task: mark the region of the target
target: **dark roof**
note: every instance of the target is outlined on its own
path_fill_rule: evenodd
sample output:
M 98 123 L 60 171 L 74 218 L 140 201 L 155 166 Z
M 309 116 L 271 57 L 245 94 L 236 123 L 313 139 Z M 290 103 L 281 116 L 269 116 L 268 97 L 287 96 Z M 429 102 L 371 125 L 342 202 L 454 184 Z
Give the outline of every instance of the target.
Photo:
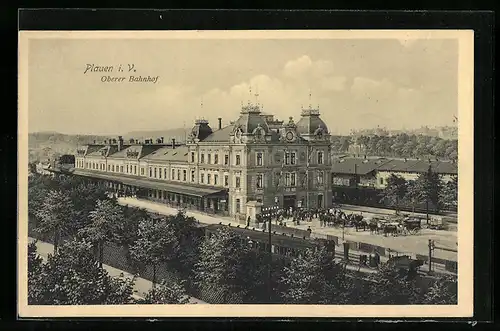
M 229 142 L 230 135 L 233 131 L 234 125 L 227 125 L 225 127 L 215 131 L 203 140 L 203 142 Z
M 127 152 L 138 152 L 138 157 L 136 158 L 142 158 L 150 154 L 160 148 L 164 146 L 163 145 L 151 144 L 142 144 L 144 145 L 139 145 L 125 146 L 125 148 L 118 152 L 115 148 L 115 152 L 116 151 L 114 154 L 110 154 L 110 158 L 127 158 Z
M 258 113 L 248 112 L 250 113 L 242 113 L 238 119 L 234 122 L 234 127 L 240 127 L 243 134 L 252 134 L 255 129 L 260 126 L 267 134 L 269 132 L 269 128 L 265 117 Z
M 438 161 L 418 160 L 406 160 L 393 159 L 379 167 L 378 170 L 384 171 L 405 172 L 409 172 L 422 173 L 428 171 L 430 165 L 432 171 L 442 174 L 457 174 L 458 172 L 457 164 L 449 161 Z
M 425 173 L 431 164 L 432 171 L 442 174 L 458 174 L 457 164 L 449 161 L 436 161 L 420 160 L 409 159 L 405 161 L 400 159 L 370 158 L 365 159 L 361 158 L 354 158 L 344 157 L 342 158 L 333 158 L 332 163 L 332 172 L 339 174 L 355 174 L 355 170 L 360 175 L 365 175 L 375 170 L 383 171 Z M 357 169 L 355 169 L 355 163 L 357 165 Z
M 315 110 L 303 110 L 300 120 L 296 123 L 297 129 L 298 134 L 314 134 L 316 130 L 320 127 L 324 130 L 323 133 L 329 133 L 328 128 L 324 121 L 319 117 L 319 111 Z
M 88 171 L 79 169 L 75 169 L 72 174 L 94 178 L 114 181 L 129 185 L 137 186 L 145 188 L 158 189 L 176 193 L 202 197 L 210 195 L 224 193 L 226 189 L 209 186 L 195 185 L 187 183 L 181 183 L 164 180 L 156 180 L 149 178 L 144 178 L 136 176 L 123 175 L 103 173 L 102 172 Z
M 109 155 L 109 153 L 111 146 L 107 145 L 99 145 L 95 146 L 91 146 L 94 148 L 90 148 L 90 146 L 89 145 L 89 150 L 86 155 L 87 156 L 105 156 Z M 104 151 L 104 155 L 102 154 Z
M 365 175 L 375 170 L 388 161 L 383 159 L 372 159 L 350 158 L 344 158 L 340 159 L 332 159 L 332 172 L 339 174 L 352 174 Z
M 184 162 L 188 162 L 188 158 L 187 156 L 190 149 L 186 146 L 180 146 L 173 149 L 171 145 L 169 146 L 165 146 L 158 149 L 147 155 L 143 158 L 144 160 L 157 161 L 171 161 Z

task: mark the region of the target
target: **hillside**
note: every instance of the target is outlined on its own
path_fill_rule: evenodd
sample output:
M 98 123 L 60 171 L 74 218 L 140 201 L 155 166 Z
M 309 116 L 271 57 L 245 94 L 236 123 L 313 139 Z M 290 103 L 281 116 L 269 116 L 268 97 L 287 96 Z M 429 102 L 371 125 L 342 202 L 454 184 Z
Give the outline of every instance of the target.
M 52 160 L 64 154 L 74 154 L 78 146 L 94 142 L 94 141 L 101 141 L 108 138 L 104 136 L 88 135 L 71 135 L 54 132 L 37 132 L 35 133 L 30 133 L 28 137 L 29 158 L 29 162 L 47 162 L 49 159 Z
M 79 135 L 63 134 L 56 132 L 38 132 L 34 133 L 30 133 L 28 138 L 29 156 L 29 162 L 47 162 L 49 159 L 52 160 L 64 154 L 75 154 L 77 146 L 94 143 L 94 141 L 99 142 L 112 138 L 117 138 L 118 135 L 113 137 L 96 135 Z M 131 137 L 140 141 L 151 138 L 155 140 L 160 137 L 164 137 L 164 142 L 170 142 L 173 137 L 178 142 L 183 142 L 185 137 L 189 133 L 190 129 L 177 128 L 177 129 L 150 131 L 135 131 L 123 135 L 124 140 L 128 141 Z
M 179 128 L 166 130 L 144 131 L 134 131 L 127 133 L 123 135 L 124 140 L 127 141 L 132 138 L 140 141 L 144 141 L 146 139 L 153 139 L 155 142 L 157 138 L 164 137 L 164 142 L 171 142 L 172 138 L 176 139 L 176 142 L 184 142 L 186 137 L 190 134 L 191 128 L 185 128 L 187 129 Z

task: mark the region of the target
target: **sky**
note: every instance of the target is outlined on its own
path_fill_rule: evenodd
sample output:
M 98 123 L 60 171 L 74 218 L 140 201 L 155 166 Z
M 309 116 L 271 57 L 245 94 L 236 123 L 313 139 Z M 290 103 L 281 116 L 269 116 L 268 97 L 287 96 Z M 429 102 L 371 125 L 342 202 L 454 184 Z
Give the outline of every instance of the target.
M 457 115 L 457 97 L 458 41 L 453 39 L 415 39 L 408 41 L 396 39 L 213 39 L 106 39 L 30 39 L 29 44 L 28 67 L 28 119 L 30 132 L 49 131 L 72 134 L 94 134 L 113 135 L 142 130 L 162 130 L 192 126 L 196 118 L 207 118 L 212 127 L 217 127 L 217 117 L 222 117 L 224 125 L 238 118 L 242 103 L 260 102 L 264 112 L 275 114 L 280 120 L 287 120 L 291 116 L 298 122 L 302 107 L 319 108 L 321 116 L 333 134 L 346 134 L 350 131 L 378 126 L 390 129 L 411 129 L 423 126 L 453 125 L 453 116 Z M 129 75 L 159 77 L 156 83 L 128 83 Z M 89 64 L 114 67 L 113 72 L 84 72 Z M 126 77 L 125 82 L 101 82 L 101 76 Z M 128 73 L 128 64 L 134 64 L 134 72 Z M 117 71 L 120 63 L 124 72 Z

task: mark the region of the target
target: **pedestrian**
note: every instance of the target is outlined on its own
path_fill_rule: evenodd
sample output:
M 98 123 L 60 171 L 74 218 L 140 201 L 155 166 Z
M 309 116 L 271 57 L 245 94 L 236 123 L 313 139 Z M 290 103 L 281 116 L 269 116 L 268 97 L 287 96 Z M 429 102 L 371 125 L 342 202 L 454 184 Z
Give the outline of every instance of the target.
M 251 221 L 250 216 L 248 216 L 247 221 L 247 225 L 245 226 L 249 227 L 250 225 L 250 219 Z

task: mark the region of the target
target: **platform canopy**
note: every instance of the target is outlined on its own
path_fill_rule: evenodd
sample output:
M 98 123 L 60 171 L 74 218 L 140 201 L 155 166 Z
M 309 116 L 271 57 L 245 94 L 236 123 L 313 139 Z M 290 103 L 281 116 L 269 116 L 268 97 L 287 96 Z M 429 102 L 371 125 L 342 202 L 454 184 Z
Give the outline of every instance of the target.
M 184 183 L 180 184 L 167 181 L 156 180 L 148 178 L 144 179 L 133 176 L 99 173 L 77 169 L 72 174 L 82 176 L 111 181 L 131 186 L 135 186 L 143 188 L 162 190 L 169 192 L 199 197 L 218 196 L 222 197 L 227 195 L 227 190 L 218 188 Z

